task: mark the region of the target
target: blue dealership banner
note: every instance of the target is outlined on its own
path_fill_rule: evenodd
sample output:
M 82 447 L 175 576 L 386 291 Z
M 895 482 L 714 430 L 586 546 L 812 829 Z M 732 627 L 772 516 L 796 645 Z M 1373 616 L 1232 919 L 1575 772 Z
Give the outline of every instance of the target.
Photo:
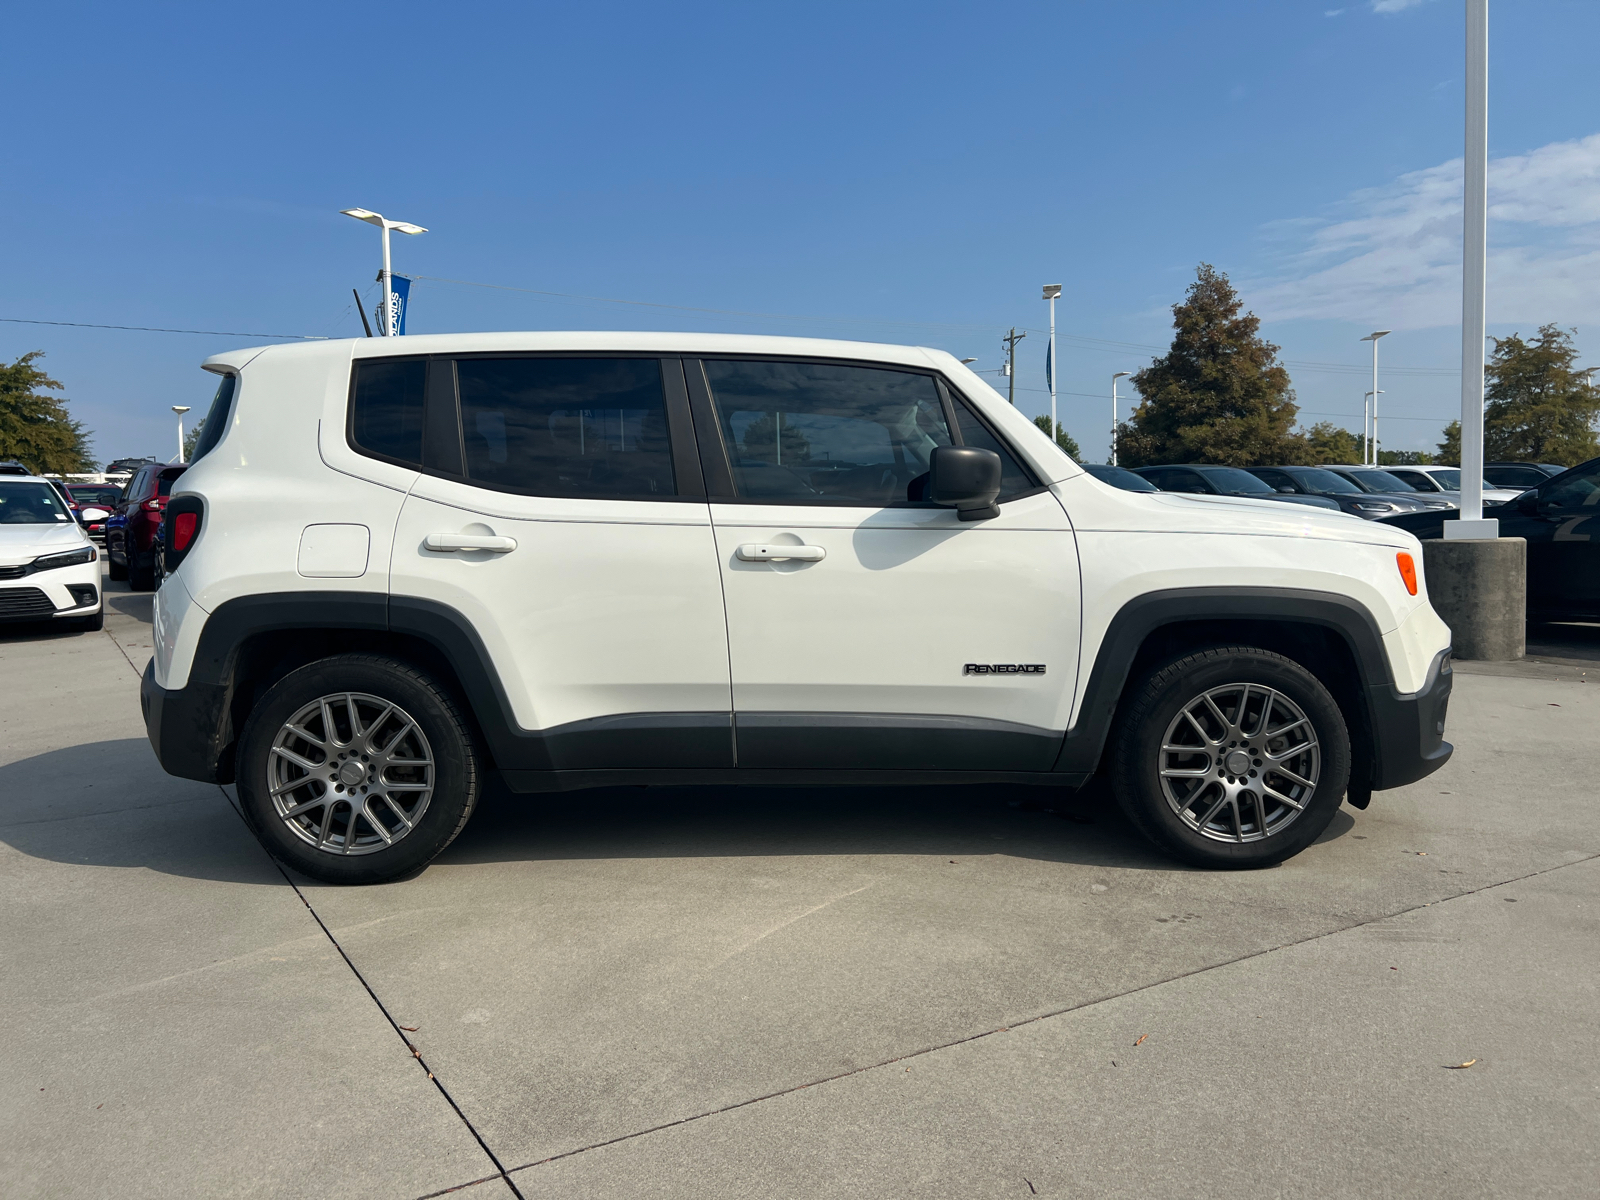
M 1054 385 L 1053 374 L 1053 352 L 1054 342 L 1052 337 L 1047 344 L 1047 350 L 1045 362 L 1045 375 L 1047 387 L 1053 389 Z
M 390 284 L 392 300 L 390 313 L 385 314 L 381 312 L 382 304 L 381 298 L 377 315 L 380 325 L 384 324 L 386 318 L 390 336 L 405 336 L 406 313 L 411 279 L 391 273 Z

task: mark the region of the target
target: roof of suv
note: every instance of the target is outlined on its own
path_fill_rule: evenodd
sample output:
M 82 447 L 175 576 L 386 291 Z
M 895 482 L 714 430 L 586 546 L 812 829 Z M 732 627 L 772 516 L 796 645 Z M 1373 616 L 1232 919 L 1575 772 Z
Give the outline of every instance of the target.
M 237 370 L 261 355 L 327 354 L 330 350 L 357 358 L 410 354 L 482 353 L 548 350 L 630 351 L 678 354 L 781 354 L 811 357 L 882 361 L 917 366 L 947 366 L 956 360 L 945 351 L 924 347 L 841 340 L 759 335 L 618 331 L 532 331 L 515 332 L 408 335 L 403 339 L 361 338 L 282 344 L 231 351 L 209 357 L 201 365 L 211 371 Z

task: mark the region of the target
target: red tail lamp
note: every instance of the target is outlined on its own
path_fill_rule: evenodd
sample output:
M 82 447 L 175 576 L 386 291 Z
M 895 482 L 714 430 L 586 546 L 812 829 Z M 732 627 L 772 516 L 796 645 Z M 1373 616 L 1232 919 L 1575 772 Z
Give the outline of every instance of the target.
M 173 538 L 173 549 L 179 552 L 186 551 L 193 540 L 198 527 L 199 514 L 191 512 L 180 512 L 174 517 Z M 1415 594 L 1414 574 L 1407 576 L 1412 593 Z M 1409 557 L 1406 565 L 1401 568 L 1404 574 L 1409 568 Z
M 1399 552 L 1396 557 L 1398 569 L 1409 595 L 1416 596 L 1418 592 L 1418 583 L 1415 563 L 1411 554 L 1407 552 Z

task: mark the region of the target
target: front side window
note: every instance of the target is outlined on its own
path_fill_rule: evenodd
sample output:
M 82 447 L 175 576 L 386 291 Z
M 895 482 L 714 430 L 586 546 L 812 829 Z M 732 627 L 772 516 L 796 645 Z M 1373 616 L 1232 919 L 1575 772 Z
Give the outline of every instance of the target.
M 1461 471 L 1456 468 L 1435 468 L 1425 473 L 1443 490 L 1461 490 Z
M 1417 490 L 1395 476 L 1383 471 L 1365 471 L 1354 474 L 1358 484 L 1368 491 L 1376 493 L 1413 493 Z
M 1271 493 L 1273 489 L 1256 476 L 1239 468 L 1225 467 L 1218 467 L 1205 472 L 1207 479 L 1217 489 L 1229 492 L 1251 494 L 1264 494 Z
M 1540 503 L 1562 508 L 1589 508 L 1600 504 L 1600 461 L 1564 474 L 1549 485 L 1540 489 L 1539 496 Z
M 0 525 L 27 525 L 64 523 L 71 520 L 69 512 L 52 487 L 48 483 L 25 482 L 2 482 L 0 486 Z
M 1001 489 L 998 500 L 1004 502 L 1037 487 L 1036 482 L 1015 457 L 979 419 L 969 404 L 952 391 L 952 400 L 964 445 L 988 449 L 998 454 L 1002 461 L 1002 474 Z
M 1336 473 L 1318 468 L 1306 468 L 1297 472 L 1296 478 L 1307 491 L 1323 494 L 1363 494 L 1360 488 Z
M 374 456 L 419 468 L 422 463 L 423 415 L 427 365 L 424 359 L 368 359 L 355 362 L 351 406 L 350 437 L 356 448 Z
M 543 496 L 633 499 L 676 495 L 660 362 L 643 358 L 487 358 L 456 361 L 466 476 L 471 482 L 498 489 Z
M 928 471 L 932 450 L 953 444 L 934 377 L 890 369 L 821 363 L 705 360 L 704 366 L 738 496 L 745 499 L 880 507 L 907 501 L 911 484 Z

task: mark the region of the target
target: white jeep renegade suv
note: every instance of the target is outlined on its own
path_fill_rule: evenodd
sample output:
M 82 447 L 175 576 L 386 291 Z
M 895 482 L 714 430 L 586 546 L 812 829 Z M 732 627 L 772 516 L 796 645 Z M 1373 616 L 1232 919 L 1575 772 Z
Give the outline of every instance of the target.
M 1341 804 L 1420 779 L 1448 759 L 1449 633 L 1426 600 L 1418 543 L 1407 533 L 1333 513 L 1250 500 L 1122 491 L 1097 482 L 948 353 L 919 348 L 780 338 L 676 334 L 543 333 L 430 336 L 278 346 L 215 356 L 204 365 L 223 377 L 196 458 L 169 500 L 153 659 L 141 690 L 149 736 L 165 769 L 183 777 L 236 784 L 243 809 L 270 850 L 301 871 L 328 881 L 373 882 L 417 869 L 464 827 L 491 769 L 523 793 L 622 784 L 1008 781 L 1074 787 L 1105 771 L 1131 820 L 1169 854 L 1224 868 L 1278 863 L 1313 842 Z

